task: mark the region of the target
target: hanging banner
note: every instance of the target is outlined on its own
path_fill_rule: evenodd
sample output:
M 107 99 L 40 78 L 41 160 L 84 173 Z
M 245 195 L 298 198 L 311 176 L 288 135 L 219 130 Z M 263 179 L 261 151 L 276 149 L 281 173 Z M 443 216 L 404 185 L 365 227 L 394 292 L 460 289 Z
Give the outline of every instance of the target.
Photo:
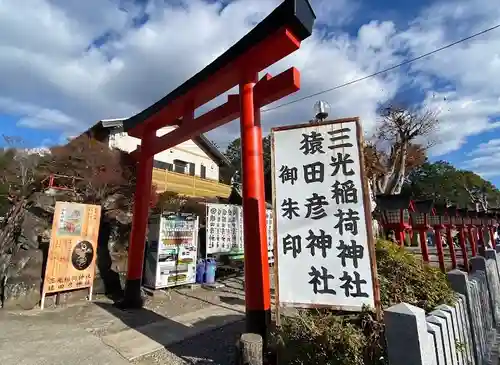
M 244 250 L 243 219 L 243 210 L 241 206 L 226 204 L 211 203 L 207 205 L 207 254 L 243 254 Z M 267 237 L 269 262 L 273 263 L 273 242 L 274 238 L 273 225 L 273 217 L 271 209 L 267 209 L 266 212 Z
M 190 213 L 164 213 L 151 216 L 148 226 L 149 231 L 148 236 L 145 269 L 145 286 L 155 289 L 165 288 L 174 286 L 195 283 L 196 279 L 197 248 L 198 236 L 198 217 Z
M 71 290 L 89 288 L 90 292 L 89 299 L 92 295 L 92 289 L 95 273 L 95 266 L 101 211 L 101 206 L 64 202 L 57 202 L 55 208 L 51 238 L 43 284 L 41 304 L 43 310 L 46 294 L 54 293 Z
M 280 305 L 298 307 L 332 307 L 339 310 L 361 311 L 363 306 L 376 307 L 378 291 L 373 288 L 377 286 L 374 256 L 374 241 L 371 229 L 371 214 L 367 182 L 364 172 L 362 152 L 361 129 L 357 119 L 348 119 L 339 121 L 282 127 L 272 130 L 274 204 L 276 231 L 276 250 L 277 280 Z

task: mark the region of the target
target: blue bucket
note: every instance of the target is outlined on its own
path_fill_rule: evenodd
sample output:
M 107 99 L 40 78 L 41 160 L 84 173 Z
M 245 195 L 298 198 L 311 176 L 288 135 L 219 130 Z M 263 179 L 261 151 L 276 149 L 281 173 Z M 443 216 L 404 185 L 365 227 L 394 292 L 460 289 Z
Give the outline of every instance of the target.
M 203 283 L 204 281 L 205 272 L 206 268 L 206 263 L 204 259 L 200 259 L 197 264 L 196 267 L 196 283 Z
M 206 261 L 204 282 L 208 284 L 212 284 L 215 283 L 215 275 L 217 267 L 216 264 L 216 260 L 214 259 L 207 259 Z

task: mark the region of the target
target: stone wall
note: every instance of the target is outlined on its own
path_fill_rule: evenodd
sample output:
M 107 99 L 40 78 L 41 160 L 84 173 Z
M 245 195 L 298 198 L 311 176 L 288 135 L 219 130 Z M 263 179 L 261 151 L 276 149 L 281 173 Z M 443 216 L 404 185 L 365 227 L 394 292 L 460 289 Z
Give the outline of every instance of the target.
M 429 313 L 425 313 L 423 309 L 404 303 L 393 306 L 384 311 L 384 318 L 386 329 L 386 338 L 390 365 L 475 365 L 498 364 L 498 331 L 500 324 L 500 247 L 498 253 L 491 249 L 486 250 L 483 257 L 479 256 L 471 259 L 471 270 L 469 274 L 455 269 L 447 274 L 451 285 L 456 294 L 456 302 L 453 306 L 443 305 L 439 306 Z
M 51 234 L 52 219 L 56 198 L 42 193 L 35 193 L 20 206 L 19 214 L 8 214 L 7 221 L 0 224 L 0 306 L 5 309 L 13 310 L 20 309 L 29 310 L 38 306 L 41 295 L 41 287 Z M 96 277 L 94 283 L 94 293 L 107 295 L 114 298 L 121 296 L 127 261 L 126 243 L 128 243 L 129 220 L 116 215 L 126 215 L 118 211 L 115 215 L 108 214 L 101 223 L 97 253 Z M 88 293 L 84 290 L 67 292 L 62 295 L 61 303 L 82 299 Z M 49 306 L 52 300 L 49 297 L 46 302 Z

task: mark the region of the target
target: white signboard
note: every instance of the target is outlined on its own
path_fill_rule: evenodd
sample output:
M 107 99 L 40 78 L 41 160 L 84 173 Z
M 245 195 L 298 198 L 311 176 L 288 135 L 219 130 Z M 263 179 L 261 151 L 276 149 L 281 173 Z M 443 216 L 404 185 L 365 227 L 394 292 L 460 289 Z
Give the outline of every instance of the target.
M 364 201 L 363 184 L 359 147 L 357 135 L 361 134 L 359 122 L 355 119 L 325 124 L 294 126 L 273 129 L 273 166 L 277 239 L 277 253 L 279 300 L 282 305 L 301 307 L 325 306 L 343 310 L 359 311 L 365 305 L 375 309 L 370 250 L 374 240 L 369 235 L 370 217 L 365 214 L 365 204 L 369 205 L 370 201 Z
M 242 254 L 244 250 L 243 219 L 243 210 L 241 206 L 225 204 L 218 204 L 212 203 L 207 205 L 207 254 L 229 253 Z M 266 214 L 267 234 L 269 262 L 273 263 L 273 243 L 274 237 L 272 209 L 267 209 Z
M 240 220 L 241 220 L 239 208 L 238 206 L 226 204 L 207 204 L 207 236 L 206 245 L 207 243 L 207 254 L 220 253 L 238 252 L 243 250 L 242 240 L 240 238 Z

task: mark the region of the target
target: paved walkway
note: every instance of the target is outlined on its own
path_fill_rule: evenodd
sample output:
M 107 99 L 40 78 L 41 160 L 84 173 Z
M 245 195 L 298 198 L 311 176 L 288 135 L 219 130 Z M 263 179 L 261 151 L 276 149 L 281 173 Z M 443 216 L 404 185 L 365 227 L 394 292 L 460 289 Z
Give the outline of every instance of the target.
M 71 364 L 94 365 L 125 365 L 130 364 L 115 351 L 102 343 L 99 338 L 84 330 L 72 325 L 42 325 L 38 323 L 31 323 L 24 318 L 14 318 L 10 317 L 2 319 L 0 334 L 0 364 L 7 365 L 66 365 Z
M 60 308 L 12 313 L 0 311 L 0 365 L 55 365 L 59 364 L 110 365 L 134 364 L 139 365 L 168 364 L 202 364 L 207 363 L 224 365 L 231 364 L 234 358 L 233 347 L 244 328 L 244 310 L 243 281 L 240 277 L 224 280 L 225 287 L 213 291 L 203 288 L 171 290 L 149 299 L 144 309 L 137 311 L 120 311 L 113 307 L 109 300 L 99 297 L 92 303 L 81 303 Z

